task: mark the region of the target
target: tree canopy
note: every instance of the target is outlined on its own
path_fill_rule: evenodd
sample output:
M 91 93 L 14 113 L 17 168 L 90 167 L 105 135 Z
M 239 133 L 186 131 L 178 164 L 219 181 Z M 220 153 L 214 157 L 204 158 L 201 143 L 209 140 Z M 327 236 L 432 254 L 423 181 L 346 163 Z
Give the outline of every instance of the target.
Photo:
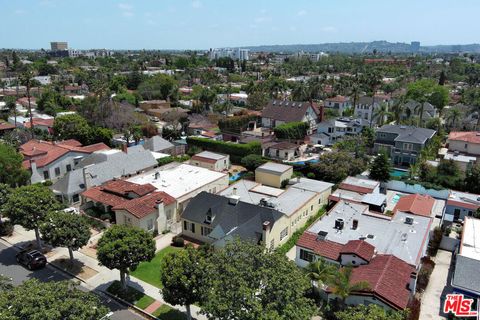
M 131 270 L 135 270 L 138 265 L 144 261 L 150 261 L 155 256 L 155 243 L 153 239 L 152 234 L 139 228 L 135 227 L 120 225 L 114 225 L 104 233 L 98 242 L 97 251 L 97 257 L 100 263 L 110 269 L 116 269 L 120 270 L 122 287 L 126 289 L 125 275 Z
M 374 180 L 385 182 L 389 180 L 390 178 L 390 173 L 392 169 L 392 166 L 389 158 L 386 151 L 385 150 L 381 150 L 381 151 L 374 160 L 371 164 L 370 169 L 370 173 L 369 177 Z
M 408 311 L 387 311 L 383 308 L 375 304 L 371 304 L 367 305 L 358 305 L 353 307 L 349 307 L 344 310 L 336 312 L 335 315 L 338 320 L 406 320 L 408 315 Z
M 0 318 L 7 320 L 21 319 L 38 320 L 56 320 L 60 319 L 69 320 L 97 320 L 103 317 L 108 313 L 108 309 L 102 305 L 98 297 L 92 293 L 80 291 L 73 282 L 67 281 L 55 282 L 57 281 L 41 282 L 36 279 L 31 279 L 26 281 L 20 285 L 6 290 L 0 290 Z
M 362 158 L 356 158 L 352 155 L 346 152 L 324 153 L 319 158 L 319 162 L 314 164 L 310 165 L 309 169 L 314 174 L 316 179 L 330 182 L 337 183 L 345 179 L 347 176 L 356 175 L 364 171 L 367 167 L 366 161 Z
M 169 100 L 175 100 L 178 95 L 178 85 L 176 80 L 172 77 L 168 75 L 162 74 L 158 74 L 148 78 L 141 83 L 138 87 L 138 92 L 143 99 L 150 100 L 158 99 Z
M 23 156 L 15 150 L 12 146 L 0 142 L 0 183 L 4 183 L 9 185 L 12 187 L 25 184 L 30 178 L 30 173 L 23 168 L 22 164 L 23 160 Z

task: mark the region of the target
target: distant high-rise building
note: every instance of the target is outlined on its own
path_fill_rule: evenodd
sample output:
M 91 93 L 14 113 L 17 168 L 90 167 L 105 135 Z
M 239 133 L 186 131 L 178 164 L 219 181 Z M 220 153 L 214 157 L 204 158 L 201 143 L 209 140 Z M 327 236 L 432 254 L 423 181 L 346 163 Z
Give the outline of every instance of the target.
M 418 52 L 420 49 L 420 42 L 418 41 L 412 41 L 411 44 L 411 51 L 414 52 Z
M 68 43 L 66 42 L 52 42 L 50 43 L 51 47 L 51 50 L 54 51 L 68 50 Z
M 211 60 L 228 57 L 235 60 L 249 60 L 249 50 L 240 48 L 235 49 L 229 48 L 217 48 L 213 49 L 210 49 L 209 54 L 210 61 Z

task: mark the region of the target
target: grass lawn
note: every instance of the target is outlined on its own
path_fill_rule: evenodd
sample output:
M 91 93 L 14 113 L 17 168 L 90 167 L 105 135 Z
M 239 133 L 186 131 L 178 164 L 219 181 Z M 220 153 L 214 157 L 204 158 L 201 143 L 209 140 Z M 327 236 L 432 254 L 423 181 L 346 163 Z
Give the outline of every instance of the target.
M 127 291 L 125 292 L 121 290 L 121 286 L 119 281 L 114 281 L 107 290 L 107 291 L 133 304 L 140 309 L 144 309 L 154 302 L 156 300 L 151 297 L 127 285 Z
M 162 288 L 162 284 L 160 279 L 161 271 L 160 264 L 163 258 L 166 254 L 180 250 L 183 248 L 179 248 L 170 246 L 158 252 L 153 259 L 149 262 L 143 262 L 139 265 L 135 271 L 131 272 L 131 275 L 135 277 L 153 285 L 159 288 Z
M 187 318 L 185 314 L 177 310 L 172 308 L 167 305 L 162 305 L 155 311 L 153 313 L 154 316 L 162 320 L 184 320 Z

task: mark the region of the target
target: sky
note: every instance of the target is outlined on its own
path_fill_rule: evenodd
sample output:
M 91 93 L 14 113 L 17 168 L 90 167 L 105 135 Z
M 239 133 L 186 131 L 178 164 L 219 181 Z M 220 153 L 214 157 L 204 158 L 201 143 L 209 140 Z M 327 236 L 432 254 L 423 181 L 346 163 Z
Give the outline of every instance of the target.
M 420 41 L 422 45 L 479 43 L 480 30 L 478 18 L 480 11 L 480 0 L 235 0 L 18 0 L 0 0 L 1 23 L 0 30 L 0 48 L 48 49 L 51 41 L 67 41 L 70 48 L 81 49 L 98 48 L 121 49 L 206 49 L 218 47 L 236 47 L 269 44 L 311 44 L 331 42 L 352 42 L 382 40 L 401 42 Z

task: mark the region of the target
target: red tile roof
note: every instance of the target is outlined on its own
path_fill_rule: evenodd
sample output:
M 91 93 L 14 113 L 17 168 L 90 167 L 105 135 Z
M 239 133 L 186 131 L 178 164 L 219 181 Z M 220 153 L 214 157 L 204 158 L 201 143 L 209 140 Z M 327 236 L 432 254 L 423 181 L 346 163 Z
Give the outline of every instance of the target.
M 100 186 L 101 190 L 106 192 L 113 193 L 126 197 L 129 193 L 133 193 L 139 196 L 143 196 L 152 192 L 156 190 L 154 186 L 150 184 L 146 184 L 142 185 L 123 180 L 113 180 L 115 181 L 110 181 Z
M 45 126 L 50 128 L 53 127 L 54 123 L 54 119 L 53 118 L 51 119 L 33 118 L 33 125 L 34 127 L 39 126 Z M 31 125 L 29 120 L 23 124 L 25 128 L 31 128 Z
M 130 200 L 114 207 L 113 210 L 124 210 L 130 213 L 136 217 L 140 219 L 158 210 L 155 205 L 160 201 L 164 203 L 164 205 L 169 205 L 175 202 L 175 199 L 166 193 L 164 192 L 155 192 L 148 195 Z
M 420 216 L 431 217 L 433 208 L 435 203 L 435 201 L 432 197 L 428 195 L 412 194 L 413 195 L 402 196 L 399 200 L 393 210 L 394 213 L 398 211 L 409 213 Z
M 296 244 L 296 245 L 313 251 L 314 253 L 331 260 L 338 260 L 340 253 L 343 248 L 343 245 L 338 243 L 327 240 L 317 240 L 318 235 L 317 234 L 306 231 L 300 237 Z
M 108 206 L 114 207 L 121 204 L 125 202 L 128 202 L 129 200 L 123 197 L 113 193 L 104 192 L 101 186 L 97 186 L 99 187 L 94 187 L 87 190 L 82 193 L 82 196 L 90 200 L 93 200 L 94 202 L 98 202 Z
M 415 272 L 415 268 L 398 258 L 392 255 L 377 255 L 366 265 L 362 265 L 353 269 L 350 281 L 351 284 L 357 283 L 361 281 L 365 281 L 369 283 L 369 288 L 363 291 L 371 293 L 387 303 L 397 309 L 402 309 L 406 308 L 410 300 L 411 292 L 408 288 L 411 273 Z
M 476 205 L 472 203 L 468 203 L 461 201 L 451 200 L 447 200 L 447 205 L 456 206 L 467 209 L 476 210 L 480 207 L 479 205 Z
M 71 151 L 90 154 L 95 151 L 104 150 L 109 150 L 110 148 L 103 143 L 99 143 L 92 145 L 82 147 L 79 141 L 71 139 L 70 140 L 58 142 L 52 142 L 37 140 L 31 140 L 19 147 L 20 151 L 26 159 L 23 163 L 24 168 L 30 169 L 30 160 L 35 160 L 37 167 L 42 167 L 56 160 Z
M 349 101 L 349 99 L 350 98 L 346 97 L 340 95 L 338 95 L 336 96 L 331 98 L 327 98 L 326 101 L 333 102 L 343 103 L 344 102 Z
M 0 131 L 9 130 L 11 130 L 15 128 L 15 125 L 9 123 L 3 122 L 1 123 L 0 124 Z
M 341 183 L 339 187 L 339 189 L 342 189 L 356 192 L 364 194 L 371 193 L 373 192 L 374 188 L 363 187 L 355 185 L 345 183 Z
M 358 256 L 368 262 L 369 261 L 371 260 L 375 252 L 375 247 L 372 245 L 363 240 L 349 240 L 343 247 L 340 253 L 341 254 L 354 254 Z
M 450 132 L 449 137 L 448 135 L 448 140 L 455 140 L 467 142 L 471 143 L 480 144 L 480 132 L 476 131 L 470 131 L 468 132 Z

